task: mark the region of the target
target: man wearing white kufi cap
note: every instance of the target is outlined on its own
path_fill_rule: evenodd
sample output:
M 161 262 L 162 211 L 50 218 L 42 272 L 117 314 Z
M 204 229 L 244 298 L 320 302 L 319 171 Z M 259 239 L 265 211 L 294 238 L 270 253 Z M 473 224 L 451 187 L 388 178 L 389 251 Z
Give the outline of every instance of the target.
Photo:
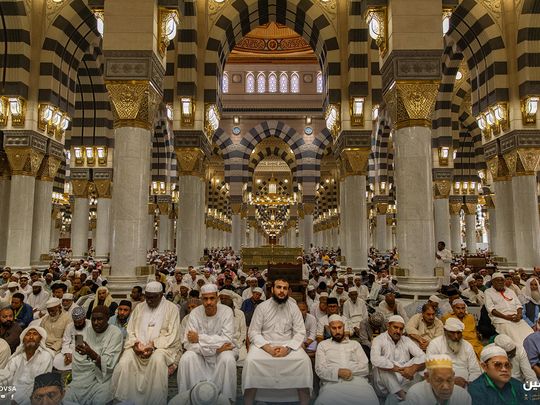
M 513 291 L 505 287 L 505 279 L 502 273 L 497 272 L 492 275 L 492 287 L 485 291 L 485 307 L 498 334 L 504 334 L 508 336 L 518 345 L 522 345 L 525 338 L 533 332 L 532 328 L 522 319 L 522 314 L 523 308 L 519 299 Z
M 464 325 L 458 318 L 448 318 L 444 326 L 444 334 L 432 340 L 429 345 L 426 352 L 429 357 L 431 355 L 444 354 L 448 356 L 452 359 L 453 366 L 455 373 L 455 384 L 465 388 L 467 384 L 475 380 L 482 373 L 478 363 L 474 349 L 470 343 L 463 338 Z
M 46 303 L 50 297 L 50 294 L 43 289 L 43 282 L 39 281 L 35 281 L 32 285 L 32 293 L 28 294 L 26 302 L 33 308 L 34 312 L 34 319 L 39 318 L 40 312 L 44 312 L 46 307 Z
M 358 291 L 356 287 L 350 287 L 348 293 L 348 298 L 343 305 L 343 314 L 348 320 L 350 329 L 352 334 L 358 336 L 360 323 L 364 320 L 368 318 L 368 313 L 366 304 L 364 300 L 358 297 Z
M 179 330 L 180 326 L 179 312 L 177 306 L 163 298 L 162 284 L 156 281 L 148 282 L 145 291 L 146 301 L 135 307 L 129 321 L 127 328 L 127 336 L 122 356 L 114 371 L 112 378 L 112 387 L 115 387 L 114 398 L 120 401 L 128 400 L 137 405 L 144 405 L 148 404 L 163 405 L 167 403 L 168 381 L 168 371 L 175 361 L 181 347 Z
M 394 315 L 389 318 L 387 331 L 374 338 L 371 347 L 371 360 L 373 367 L 373 379 L 376 390 L 383 396 L 387 395 L 387 404 L 392 404 L 405 399 L 406 392 L 414 383 L 414 378 L 416 373 L 424 368 L 425 356 L 424 352 L 408 337 L 403 335 L 405 324 L 404 319 L 398 315 Z
M 251 276 L 246 278 L 246 282 L 248 286 L 242 293 L 242 301 L 251 298 L 254 288 L 258 287 L 258 281 L 256 277 Z M 261 297 L 262 301 L 266 300 L 266 295 L 265 297 L 264 291 Z
M 61 307 L 62 301 L 57 298 L 51 298 L 46 302 L 46 307 L 48 314 L 39 320 L 33 322 L 39 322 L 39 324 L 47 333 L 47 339 L 46 343 L 47 347 L 57 353 L 59 352 L 62 347 L 64 333 L 66 328 L 71 321 L 70 316 L 65 312 L 63 312 Z
M 71 316 L 72 312 L 75 307 L 74 302 L 74 298 L 73 294 L 69 293 L 64 293 L 62 297 L 62 308 L 64 312 L 68 313 L 69 316 Z
M 471 405 L 472 401 L 470 396 L 466 390 L 454 383 L 454 379 L 455 375 L 451 358 L 443 354 L 441 355 L 433 355 L 427 356 L 425 364 L 426 365 L 425 380 L 416 384 L 407 392 L 406 405 L 431 405 L 435 404 L 456 405 Z
M 496 336 L 494 340 L 494 344 L 504 349 L 507 353 L 508 357 L 512 364 L 512 377 L 524 382 L 531 381 L 537 381 L 537 377 L 530 364 L 528 356 L 523 347 L 516 345 L 507 335 L 502 334 Z
M 213 284 L 206 284 L 201 289 L 201 297 L 203 305 L 192 310 L 189 316 L 182 341 L 186 350 L 180 360 L 178 374 L 178 382 L 179 392 L 188 391 L 201 381 L 211 381 L 216 384 L 219 389 L 227 399 L 234 402 L 236 398 L 236 360 L 238 356 L 238 349 L 235 344 L 234 333 L 235 332 L 233 311 L 228 307 L 219 303 L 217 286 Z
M 329 320 L 329 327 L 332 338 L 320 342 L 317 348 L 315 364 L 315 371 L 320 379 L 322 386 L 315 404 L 320 405 L 330 404 L 341 405 L 356 403 L 378 405 L 378 399 L 373 389 L 369 384 L 366 378 L 369 373 L 368 360 L 361 346 L 358 342 L 349 339 L 345 334 L 345 320 L 340 315 L 330 315 Z

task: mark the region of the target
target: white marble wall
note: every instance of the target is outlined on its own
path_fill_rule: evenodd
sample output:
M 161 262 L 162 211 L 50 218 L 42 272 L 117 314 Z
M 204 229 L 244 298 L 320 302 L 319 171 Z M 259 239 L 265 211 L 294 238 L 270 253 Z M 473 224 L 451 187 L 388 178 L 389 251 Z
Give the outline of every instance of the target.
M 204 210 L 204 205 L 200 206 L 201 183 L 204 183 L 198 176 L 179 176 L 179 190 L 181 197 L 179 201 L 178 211 L 177 234 L 177 243 L 176 250 L 178 258 L 178 267 L 185 269 L 190 265 L 197 266 L 202 255 L 200 233 L 202 232 L 200 210 Z
M 76 197 L 74 201 L 73 211 L 71 225 L 71 241 L 72 255 L 74 259 L 78 259 L 85 258 L 85 255 L 88 250 L 89 219 L 89 201 L 87 197 Z
M 342 191 L 340 191 L 341 198 L 340 203 L 341 222 L 343 226 L 342 230 L 343 236 L 341 240 L 343 244 L 341 247 L 342 253 L 346 258 L 347 265 L 351 267 L 355 270 L 367 269 L 368 239 L 367 206 L 365 197 L 366 183 L 366 176 L 347 176 L 341 184 Z
M 497 229 L 496 240 L 497 245 L 496 250 L 499 255 L 506 258 L 509 263 L 516 263 L 516 251 L 514 227 L 514 216 L 512 182 L 510 181 L 494 181 L 495 197 L 495 202 Z
M 241 240 L 242 224 L 242 219 L 240 215 L 241 214 L 233 214 L 232 217 L 232 237 L 231 241 L 232 247 L 235 252 L 235 253 L 239 253 L 240 251 L 242 239 Z
M 538 208 L 537 185 L 535 174 L 527 176 L 516 176 L 512 178 L 512 186 L 514 206 L 514 227 L 517 264 L 519 267 L 530 268 L 540 265 L 540 224 Z
M 0 265 L 5 264 L 6 260 L 8 229 L 6 225 L 9 221 L 9 209 L 10 195 L 11 181 L 8 179 L 0 178 L 0 224 L 4 224 L 4 226 L 0 226 Z
M 159 219 L 158 242 L 158 250 L 161 251 L 169 250 L 170 248 L 168 244 L 169 240 L 170 230 L 169 228 L 170 224 L 168 214 L 159 215 Z
M 97 202 L 96 225 L 96 238 L 94 242 L 95 252 L 97 258 L 101 260 L 107 258 L 110 252 L 110 247 L 111 235 L 110 231 L 111 217 L 111 206 L 112 202 L 111 198 L 106 198 L 100 197 Z
M 465 217 L 466 247 L 470 254 L 476 253 L 476 242 L 477 244 L 476 236 L 476 214 L 466 214 Z
M 461 226 L 461 222 L 459 214 L 450 214 L 451 232 L 451 251 L 457 253 L 461 253 L 461 243 L 462 237 Z
M 387 241 L 386 222 L 386 214 L 378 214 L 376 217 L 376 238 L 377 246 L 376 244 L 377 249 L 381 252 L 386 252 L 388 249 Z
M 451 247 L 450 215 L 449 208 L 449 198 L 438 198 L 433 201 L 434 209 L 434 217 L 435 221 L 434 225 L 435 233 L 435 242 L 437 243 L 441 241 L 445 242 L 446 248 L 450 249 Z

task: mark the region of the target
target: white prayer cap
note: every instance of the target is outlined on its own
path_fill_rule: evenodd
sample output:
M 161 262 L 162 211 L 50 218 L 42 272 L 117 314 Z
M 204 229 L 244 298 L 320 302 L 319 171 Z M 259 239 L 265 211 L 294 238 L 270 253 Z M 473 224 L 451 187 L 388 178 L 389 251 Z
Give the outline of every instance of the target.
M 14 272 L 11 276 L 11 278 L 19 279 L 20 278 L 19 274 L 15 273 Z
M 388 323 L 392 323 L 394 322 L 398 323 L 402 323 L 404 326 L 405 324 L 404 318 L 399 315 L 393 315 L 388 319 Z
M 67 300 L 73 300 L 74 298 L 73 294 L 69 293 L 64 293 L 62 297 L 63 301 L 64 299 Z
M 256 288 L 253 288 L 252 293 L 257 293 L 255 292 L 262 294 L 263 294 L 263 292 L 262 288 L 258 287 L 254 287 Z
M 471 269 L 467 267 L 463 270 L 466 271 L 471 271 Z
M 161 283 L 157 281 L 152 281 L 148 283 L 145 288 L 145 292 L 154 293 L 160 293 L 163 291 L 163 287 Z
M 444 354 L 434 354 L 426 357 L 425 365 L 428 370 L 443 368 L 448 368 L 453 369 L 453 364 L 452 360 L 448 355 Z
M 356 280 L 357 279 L 361 280 L 363 278 L 361 276 L 357 275 L 355 275 L 353 279 Z
M 46 308 L 53 308 L 61 305 L 61 300 L 57 298 L 53 297 L 54 298 L 50 298 L 46 303 Z
M 190 288 L 188 284 L 184 282 L 183 281 L 180 285 L 180 289 L 182 287 L 188 288 L 189 289 Z
M 510 337 L 504 334 L 500 334 L 495 337 L 494 342 L 496 345 L 502 348 L 507 352 L 509 352 L 515 349 L 516 349 L 516 345 Z
M 452 306 L 459 304 L 463 304 L 466 305 L 465 301 L 463 299 L 459 298 L 460 299 L 456 299 L 452 302 Z
M 459 319 L 455 318 L 448 318 L 445 323 L 444 328 L 446 330 L 452 332 L 462 332 L 464 329 L 464 325 Z
M 81 271 L 75 271 L 75 277 L 80 277 L 81 275 Z
M 497 356 L 502 356 L 507 358 L 508 356 L 505 350 L 497 345 L 493 344 L 491 344 L 487 346 L 482 350 L 480 357 L 481 362 L 485 363 L 490 359 Z
M 18 288 L 18 286 L 19 286 L 17 282 L 9 282 L 7 285 L 8 290 L 10 288 Z
M 250 276 L 246 278 L 246 281 L 257 281 L 257 278 L 252 276 Z
M 430 301 L 435 303 L 439 303 L 441 302 L 440 298 L 435 295 L 431 295 L 428 299 Z
M 25 273 L 24 273 L 20 276 L 21 280 L 23 278 L 29 279 L 29 275 Z
M 358 292 L 358 289 L 355 287 L 350 287 L 348 291 L 349 293 L 352 292 Z
M 32 287 L 43 287 L 44 283 L 43 285 L 43 282 L 38 280 L 39 281 L 35 281 L 37 282 L 32 283 Z
M 328 293 L 326 292 L 321 292 L 319 295 L 319 297 L 328 297 Z
M 212 293 L 216 293 L 218 292 L 218 288 L 216 284 L 206 284 L 201 287 L 200 292 L 202 294 Z
M 219 390 L 217 386 L 213 383 L 209 381 L 201 381 L 192 388 L 190 392 L 190 403 L 194 405 L 212 405 L 218 402 Z
M 68 277 L 72 277 L 75 276 L 75 272 L 72 270 L 71 269 L 68 273 Z
M 508 274 L 514 274 L 515 272 L 515 270 L 514 269 L 510 269 L 508 272 L 510 273 Z
M 316 289 L 315 288 L 311 283 L 310 285 L 308 285 L 307 289 L 308 291 L 312 291 Z
M 232 291 L 231 291 L 227 289 L 221 289 L 223 290 L 219 291 L 219 295 L 224 295 L 232 297 L 233 296 Z
M 333 314 L 328 318 L 328 322 L 330 323 L 335 321 L 339 321 L 340 322 L 345 323 L 343 317 L 339 315 L 335 314 Z
M 469 275 L 465 280 L 465 281 L 467 284 L 472 281 L 474 281 L 474 277 L 473 275 Z
M 504 278 L 504 274 L 500 272 L 497 272 L 493 273 L 493 274 L 491 278 L 493 280 L 497 278 Z

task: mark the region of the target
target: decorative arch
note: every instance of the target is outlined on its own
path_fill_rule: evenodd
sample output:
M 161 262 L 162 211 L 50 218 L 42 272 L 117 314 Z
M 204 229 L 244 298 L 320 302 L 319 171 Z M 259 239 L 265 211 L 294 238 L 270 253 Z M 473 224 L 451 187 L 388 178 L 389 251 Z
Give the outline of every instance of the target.
M 540 58 L 540 36 L 537 34 L 540 29 L 540 2 L 533 0 L 524 0 L 519 19 L 517 41 L 517 61 L 520 99 L 528 95 L 535 95 L 540 94 L 540 66 L 536 63 Z

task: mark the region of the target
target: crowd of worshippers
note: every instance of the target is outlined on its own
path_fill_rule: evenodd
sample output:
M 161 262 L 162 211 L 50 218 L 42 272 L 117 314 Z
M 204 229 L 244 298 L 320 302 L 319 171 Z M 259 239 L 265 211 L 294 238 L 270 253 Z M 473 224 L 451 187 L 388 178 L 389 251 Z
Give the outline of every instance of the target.
M 451 269 L 450 283 L 426 301 L 406 304 L 400 300 L 398 285 L 385 268 L 389 259 L 374 259 L 374 268 L 356 275 L 350 267 L 340 271 L 335 253 L 315 250 L 297 258 L 306 288 L 306 300 L 298 302 L 290 297 L 289 282 L 279 278 L 270 283 L 266 269 L 242 268 L 240 258 L 230 249 L 209 251 L 203 268 L 175 269 L 175 255 L 149 252 L 149 260 L 159 269 L 144 286 L 133 286 L 129 299 L 113 300 L 99 262 L 91 260 L 69 261 L 65 256 L 53 262 L 47 271 L 14 272 L 4 267 L 0 281 L 0 386 L 15 387 L 10 400 L 17 404 L 95 404 L 120 403 L 140 405 L 234 403 L 240 397 L 248 405 L 256 401 L 328 404 L 400 404 L 516 404 L 540 401 L 540 267 L 528 274 L 520 269 L 504 274 L 491 267 L 474 272 L 460 264 Z M 178 394 L 170 399 L 169 378 L 177 378 Z M 237 392 L 237 377 L 241 379 L 241 392 Z

